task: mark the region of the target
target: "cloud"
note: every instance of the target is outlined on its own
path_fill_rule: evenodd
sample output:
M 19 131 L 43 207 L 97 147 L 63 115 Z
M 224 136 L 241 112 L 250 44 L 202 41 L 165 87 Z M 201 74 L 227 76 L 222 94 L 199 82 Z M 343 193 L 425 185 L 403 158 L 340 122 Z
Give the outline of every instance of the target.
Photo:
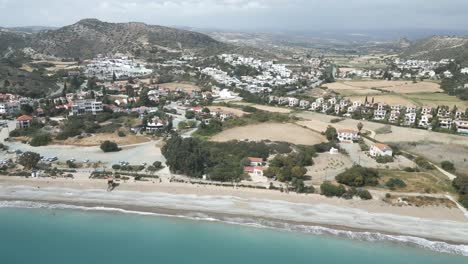
M 272 0 L 102 0 L 78 0 L 0 0 L 0 25 L 7 26 L 41 25 L 54 26 L 60 26 L 73 23 L 83 18 L 88 18 L 92 17 L 111 22 L 140 21 L 152 24 L 218 28 L 259 30 L 264 29 L 280 30 L 287 29 L 306 30 L 347 28 L 352 29 L 423 28 L 432 29 L 463 29 L 468 27 L 468 0 L 448 0 L 444 1 L 426 0 Z

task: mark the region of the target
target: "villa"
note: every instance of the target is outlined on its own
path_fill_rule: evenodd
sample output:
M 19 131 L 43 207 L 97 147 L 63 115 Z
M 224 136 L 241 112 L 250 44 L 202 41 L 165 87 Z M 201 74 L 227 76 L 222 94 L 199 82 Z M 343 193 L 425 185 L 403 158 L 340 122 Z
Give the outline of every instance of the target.
M 375 143 L 371 148 L 369 153 L 372 157 L 383 156 L 390 156 L 390 158 L 393 154 L 392 148 L 385 144 Z
M 342 130 L 338 130 L 338 138 L 340 142 L 352 142 L 359 139 L 360 138 L 359 133 L 358 131 L 349 129 L 340 129 Z
M 19 129 L 23 129 L 28 128 L 30 127 L 33 120 L 33 117 L 28 115 L 23 115 L 17 118 L 16 127 Z

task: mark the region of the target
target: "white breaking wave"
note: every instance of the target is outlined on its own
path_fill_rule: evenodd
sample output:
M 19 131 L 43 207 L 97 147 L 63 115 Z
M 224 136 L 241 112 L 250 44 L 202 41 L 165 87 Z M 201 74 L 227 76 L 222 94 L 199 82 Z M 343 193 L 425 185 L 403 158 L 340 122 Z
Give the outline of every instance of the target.
M 320 226 L 315 226 L 292 224 L 279 221 L 274 221 L 262 219 L 243 217 L 225 217 L 215 218 L 202 213 L 192 213 L 185 215 L 174 215 L 140 211 L 127 210 L 119 208 L 107 207 L 100 206 L 94 207 L 90 207 L 58 203 L 35 202 L 29 201 L 0 201 L 0 208 L 16 208 L 39 209 L 76 210 L 91 211 L 114 212 L 128 214 L 134 214 L 148 216 L 153 216 L 174 217 L 202 221 L 218 222 L 258 228 L 270 228 L 316 235 L 328 235 L 369 242 L 389 242 L 397 244 L 411 246 L 442 253 L 455 254 L 457 255 L 468 256 L 468 245 L 455 245 L 439 241 L 432 241 L 427 239 L 411 236 L 395 235 L 391 235 L 374 232 L 363 232 L 334 229 Z

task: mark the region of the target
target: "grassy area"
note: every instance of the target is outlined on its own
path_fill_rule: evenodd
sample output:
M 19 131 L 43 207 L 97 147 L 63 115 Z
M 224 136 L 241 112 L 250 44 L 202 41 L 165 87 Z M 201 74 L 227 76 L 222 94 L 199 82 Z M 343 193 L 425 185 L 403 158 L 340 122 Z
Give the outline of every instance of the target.
M 414 102 L 418 106 L 430 106 L 447 105 L 451 107 L 455 105 L 458 107 L 468 107 L 468 101 L 463 101 L 456 97 L 443 93 L 417 93 L 413 94 L 400 95 L 403 97 Z
M 395 191 L 406 192 L 433 193 L 444 193 L 446 192 L 455 193 L 450 180 L 446 176 L 442 174 L 437 170 L 424 172 L 408 172 L 396 170 L 380 170 L 379 172 L 381 176 L 379 182 L 383 187 L 389 179 L 394 178 L 402 180 L 406 183 L 406 188 L 398 189 Z

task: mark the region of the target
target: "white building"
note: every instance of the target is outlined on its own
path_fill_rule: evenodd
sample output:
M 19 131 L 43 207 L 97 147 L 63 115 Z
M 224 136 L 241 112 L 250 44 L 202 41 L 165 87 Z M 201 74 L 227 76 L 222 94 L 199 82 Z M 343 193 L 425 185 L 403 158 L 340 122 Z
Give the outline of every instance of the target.
M 70 110 L 70 115 L 73 115 L 78 116 L 76 115 L 91 114 L 95 115 L 98 113 L 103 111 L 103 106 L 102 102 L 97 101 L 94 99 L 88 99 L 86 100 L 77 100 L 72 103 L 71 112 Z
M 340 142 L 351 142 L 359 139 L 360 137 L 358 131 L 350 129 L 341 129 L 337 131 L 338 133 L 338 138 Z
M 369 154 L 374 157 L 381 156 L 390 156 L 390 158 L 393 154 L 393 152 L 392 150 L 389 146 L 384 144 L 376 143 L 370 149 Z

